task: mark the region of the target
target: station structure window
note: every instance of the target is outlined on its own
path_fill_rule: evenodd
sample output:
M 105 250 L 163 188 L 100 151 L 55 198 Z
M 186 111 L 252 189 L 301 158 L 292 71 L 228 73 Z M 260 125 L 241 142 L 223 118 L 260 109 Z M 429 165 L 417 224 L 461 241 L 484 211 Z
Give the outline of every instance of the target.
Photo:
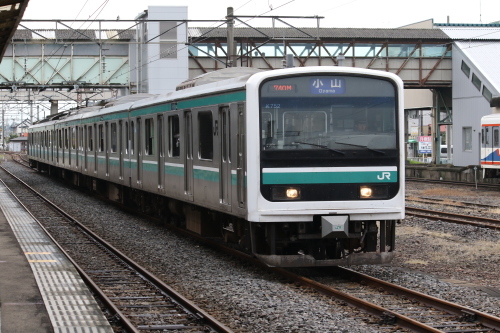
M 476 76 L 477 75 L 473 73 L 472 76 L 472 82 L 475 87 L 480 91 L 481 89 L 481 80 Z
M 461 65 L 461 69 L 462 71 L 467 77 L 468 78 L 470 77 L 470 73 L 471 71 L 469 66 L 463 61 L 462 61 Z
M 462 130 L 463 147 L 463 151 L 472 151 L 472 127 L 463 127 Z
M 485 97 L 488 102 L 491 102 L 492 98 L 492 94 L 490 90 L 485 86 L 483 85 L 482 95 Z

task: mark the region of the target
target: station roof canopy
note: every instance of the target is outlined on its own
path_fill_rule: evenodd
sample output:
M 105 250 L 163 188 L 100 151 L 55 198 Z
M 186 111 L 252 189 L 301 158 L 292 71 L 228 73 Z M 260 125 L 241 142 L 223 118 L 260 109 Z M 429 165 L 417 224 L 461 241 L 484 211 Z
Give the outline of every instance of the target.
M 9 44 L 9 43 L 21 20 L 29 1 L 30 0 L 0 0 L 0 62 Z

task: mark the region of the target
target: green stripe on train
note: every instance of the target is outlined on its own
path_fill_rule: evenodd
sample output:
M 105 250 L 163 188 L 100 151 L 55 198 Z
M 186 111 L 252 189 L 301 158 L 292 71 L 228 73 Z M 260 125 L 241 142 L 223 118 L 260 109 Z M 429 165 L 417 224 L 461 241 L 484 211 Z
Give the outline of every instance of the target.
M 398 179 L 398 171 L 364 171 L 362 172 L 300 172 L 278 173 L 263 173 L 262 177 L 264 185 L 283 184 L 307 184 L 336 183 L 395 183 Z
M 207 181 L 218 182 L 219 182 L 219 172 L 206 170 L 194 169 L 193 172 L 193 176 L 195 179 L 199 179 Z

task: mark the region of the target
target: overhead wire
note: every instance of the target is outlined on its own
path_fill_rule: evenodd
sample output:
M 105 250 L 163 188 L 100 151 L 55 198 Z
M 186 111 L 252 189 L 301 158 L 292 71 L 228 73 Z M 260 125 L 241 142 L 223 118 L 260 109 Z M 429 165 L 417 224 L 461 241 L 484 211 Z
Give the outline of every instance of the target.
M 143 67 L 157 61 L 162 59 L 161 56 L 175 47 L 177 47 L 177 43 L 175 45 L 159 53 L 152 56 L 148 57 L 148 61 L 141 65 L 129 70 L 128 72 L 120 74 L 115 77 L 118 77 L 132 73 L 132 71 L 139 69 L 139 67 Z M 254 18 L 258 18 L 258 17 L 266 14 L 273 10 L 275 10 L 285 6 L 295 1 L 296 0 L 291 0 L 275 8 L 255 16 Z M 196 43 L 200 43 L 210 38 L 206 37 L 201 39 L 193 41 Z M 237 10 L 242 8 L 253 0 L 249 0 L 241 6 L 237 8 Z M 213 29 L 206 32 L 207 33 L 222 26 L 226 22 L 223 22 L 218 26 Z M 177 51 L 182 51 L 190 46 L 188 45 L 180 49 Z M 189 39 L 183 42 L 184 44 L 188 43 Z M 252 17 L 247 22 L 253 19 Z M 216 24 L 214 23 L 212 26 Z M 94 79 L 97 77 L 96 75 Z M 189 38 L 189 36 L 186 37 Z

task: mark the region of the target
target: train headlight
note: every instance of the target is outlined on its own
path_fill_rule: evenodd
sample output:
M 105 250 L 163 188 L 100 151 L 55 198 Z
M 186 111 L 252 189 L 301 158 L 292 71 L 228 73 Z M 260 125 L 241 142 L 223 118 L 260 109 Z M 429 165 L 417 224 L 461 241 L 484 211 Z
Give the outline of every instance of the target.
M 367 198 L 372 198 L 373 194 L 373 191 L 371 187 L 365 186 L 361 186 L 360 189 L 360 198 L 364 199 Z
M 273 187 L 272 190 L 272 199 L 275 200 L 300 200 L 301 196 L 301 191 L 299 187 Z
M 294 188 L 291 188 L 286 190 L 286 194 L 287 198 L 292 199 L 297 199 L 299 197 L 299 193 L 298 189 Z
M 361 185 L 359 188 L 359 195 L 360 199 L 387 199 L 389 196 L 389 189 L 387 185 Z

